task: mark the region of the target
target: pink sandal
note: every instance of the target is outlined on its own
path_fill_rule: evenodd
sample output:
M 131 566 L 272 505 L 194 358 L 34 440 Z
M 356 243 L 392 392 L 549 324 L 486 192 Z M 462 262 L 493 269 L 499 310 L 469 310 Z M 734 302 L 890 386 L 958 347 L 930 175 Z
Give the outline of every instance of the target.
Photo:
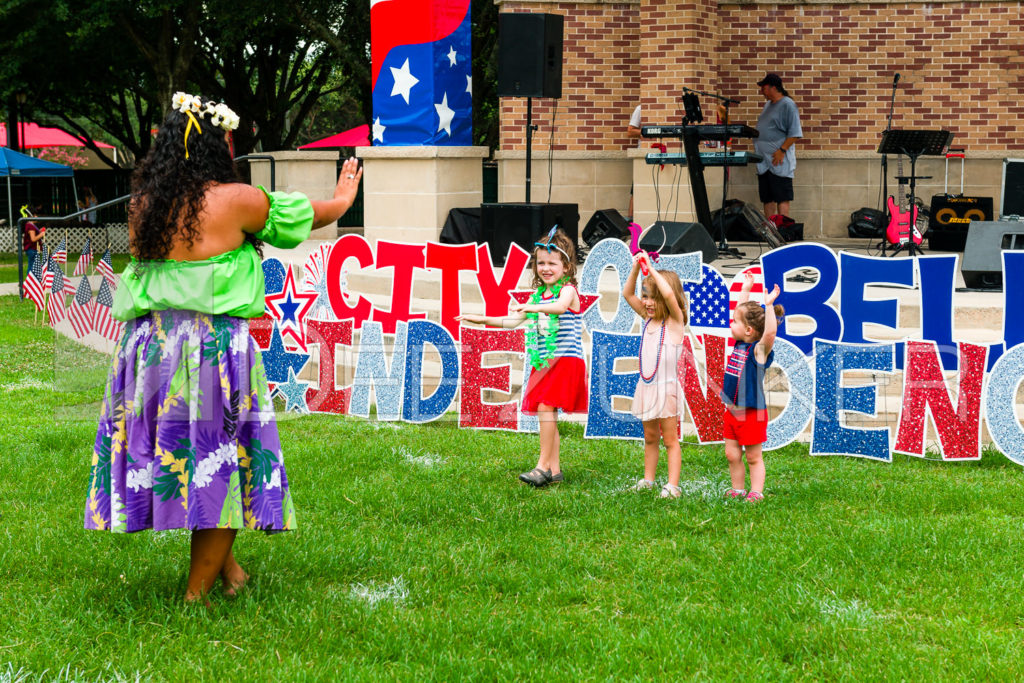
M 762 501 L 764 497 L 762 493 L 755 491 L 751 491 L 746 497 L 746 502 L 754 503 Z
M 747 490 L 731 488 L 725 493 L 725 497 L 733 499 L 745 497 L 747 494 Z

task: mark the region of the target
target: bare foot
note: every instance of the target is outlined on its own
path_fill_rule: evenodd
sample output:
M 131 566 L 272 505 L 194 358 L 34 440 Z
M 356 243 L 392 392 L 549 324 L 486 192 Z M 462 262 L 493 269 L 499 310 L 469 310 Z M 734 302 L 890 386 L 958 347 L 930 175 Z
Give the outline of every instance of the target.
M 184 602 L 188 605 L 201 605 L 210 608 L 211 604 L 204 594 L 201 594 L 190 591 L 185 593 Z
M 220 574 L 225 595 L 232 597 L 236 596 L 245 586 L 249 578 L 249 576 L 234 559 L 233 556 L 230 556 Z

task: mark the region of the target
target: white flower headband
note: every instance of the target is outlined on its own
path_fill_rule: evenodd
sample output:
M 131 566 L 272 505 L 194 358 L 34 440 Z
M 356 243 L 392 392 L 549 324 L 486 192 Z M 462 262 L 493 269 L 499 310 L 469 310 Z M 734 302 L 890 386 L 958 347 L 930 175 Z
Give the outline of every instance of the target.
M 238 128 L 240 120 L 237 114 L 225 104 L 208 101 L 204 104 L 199 97 L 179 91 L 172 96 L 172 108 L 187 115 L 191 113 L 197 115 L 201 119 L 210 114 L 212 124 L 221 128 L 226 131 L 232 131 Z
M 189 156 L 187 143 L 188 137 L 193 127 L 202 135 L 202 129 L 195 115 L 202 119 L 207 114 L 211 114 L 211 123 L 229 132 L 238 128 L 240 118 L 226 104 L 208 101 L 204 104 L 199 97 L 179 91 L 172 96 L 172 108 L 181 112 L 189 118 L 184 136 L 185 156 L 187 160 Z

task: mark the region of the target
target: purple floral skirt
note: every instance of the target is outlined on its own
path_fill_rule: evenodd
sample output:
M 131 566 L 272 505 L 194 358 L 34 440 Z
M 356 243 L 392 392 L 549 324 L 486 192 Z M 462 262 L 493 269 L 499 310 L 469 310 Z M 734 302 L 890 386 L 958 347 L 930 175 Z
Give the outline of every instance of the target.
M 176 529 L 245 528 L 275 531 L 294 529 L 296 525 L 274 414 L 261 357 L 250 334 L 248 319 L 179 310 L 153 312 L 127 324 L 109 374 L 93 454 L 84 527 L 119 532 Z

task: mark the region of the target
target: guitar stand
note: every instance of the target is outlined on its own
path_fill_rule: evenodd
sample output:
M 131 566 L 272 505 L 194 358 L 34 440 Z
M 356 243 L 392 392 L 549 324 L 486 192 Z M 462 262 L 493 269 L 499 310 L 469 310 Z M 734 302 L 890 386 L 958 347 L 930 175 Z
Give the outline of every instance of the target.
M 916 180 L 925 176 L 916 176 L 916 160 L 920 155 L 938 156 L 943 154 L 953 138 L 953 134 L 946 130 L 899 130 L 889 129 L 884 132 L 877 152 L 881 154 L 899 153 L 907 156 L 911 163 L 911 172 L 909 178 L 909 203 L 911 219 L 908 228 L 907 241 L 897 245 L 890 256 L 895 256 L 906 247 L 908 255 L 912 257 L 924 252 L 914 241 L 914 233 L 917 221 L 916 188 Z M 883 238 L 883 257 L 885 252 Z
M 918 154 L 910 153 L 906 155 L 910 158 L 911 168 L 911 175 L 905 179 L 909 182 L 908 202 L 911 219 L 908 227 L 909 231 L 906 242 L 902 242 L 895 247 L 889 257 L 896 257 L 906 246 L 908 256 L 913 257 L 923 254 L 923 249 L 914 242 L 914 233 L 917 228 L 918 209 L 916 203 L 916 179 L 930 179 L 932 176 L 916 176 L 915 170 Z M 884 239 L 883 240 L 883 256 L 885 256 Z M 902 182 L 903 178 L 896 178 Z

